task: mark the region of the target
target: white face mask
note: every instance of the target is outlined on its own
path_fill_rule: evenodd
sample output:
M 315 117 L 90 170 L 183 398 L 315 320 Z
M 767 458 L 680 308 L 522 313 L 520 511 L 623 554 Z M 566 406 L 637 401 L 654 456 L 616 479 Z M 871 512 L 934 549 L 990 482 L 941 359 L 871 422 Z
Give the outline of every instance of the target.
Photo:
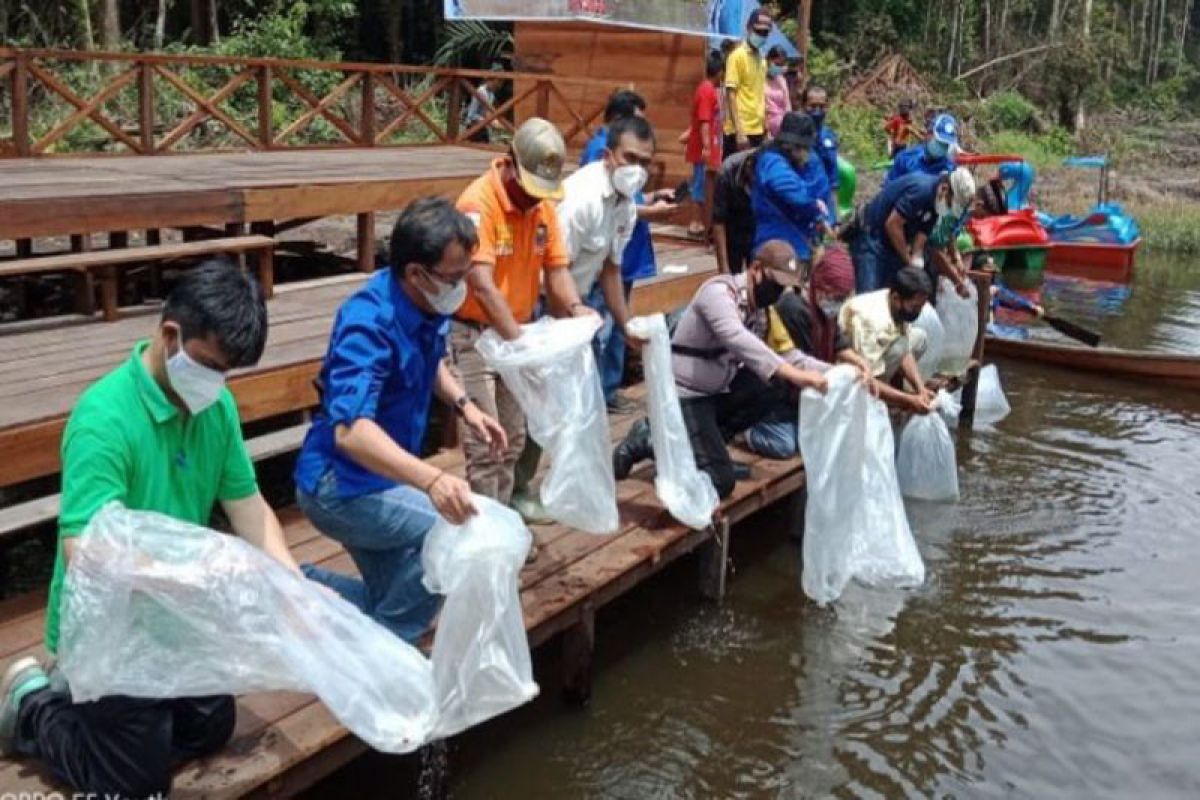
M 166 359 L 165 366 L 170 386 L 183 402 L 191 414 L 197 415 L 218 401 L 225 384 L 225 376 L 220 372 L 200 364 L 191 358 L 181 344 L 179 350 L 173 355 Z
M 936 199 L 935 208 L 936 212 L 939 217 L 944 217 L 950 214 L 952 209 L 950 203 L 946 200 L 940 197 Z
M 627 198 L 631 198 L 644 187 L 648 178 L 648 173 L 646 169 L 638 165 L 623 165 L 615 168 L 612 174 L 612 180 L 614 188 L 618 193 Z
M 819 306 L 822 313 L 829 319 L 837 319 L 843 304 L 842 301 L 825 299 L 819 302 Z
M 434 294 L 420 288 L 422 294 L 435 312 L 445 315 L 451 315 L 459 309 L 467 297 L 467 288 L 465 280 L 461 280 L 452 285 L 448 285 L 433 277 L 430 271 L 425 270 L 433 284 L 439 288 Z

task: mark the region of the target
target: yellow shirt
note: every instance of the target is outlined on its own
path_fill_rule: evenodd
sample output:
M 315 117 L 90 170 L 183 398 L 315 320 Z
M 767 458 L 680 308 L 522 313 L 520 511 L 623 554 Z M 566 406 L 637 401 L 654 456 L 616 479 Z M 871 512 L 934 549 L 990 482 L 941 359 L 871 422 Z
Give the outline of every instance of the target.
M 744 41 L 729 56 L 726 63 L 725 88 L 735 90 L 735 102 L 733 113 L 737 113 L 744 135 L 762 135 L 765 131 L 765 90 L 768 65 L 763 54 L 751 50 Z M 726 136 L 736 133 L 731 114 L 727 114 L 724 129 Z

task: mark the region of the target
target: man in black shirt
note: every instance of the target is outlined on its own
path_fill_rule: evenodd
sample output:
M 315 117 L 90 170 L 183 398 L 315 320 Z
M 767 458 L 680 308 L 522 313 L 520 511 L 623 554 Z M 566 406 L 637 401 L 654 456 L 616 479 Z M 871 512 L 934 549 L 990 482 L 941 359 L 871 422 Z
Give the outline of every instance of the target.
M 725 160 L 717 174 L 714 191 L 713 220 L 713 234 L 719 271 L 724 274 L 739 274 L 743 271 L 751 256 L 755 233 L 755 219 L 751 203 L 751 196 L 758 152 L 757 148 L 736 153 Z

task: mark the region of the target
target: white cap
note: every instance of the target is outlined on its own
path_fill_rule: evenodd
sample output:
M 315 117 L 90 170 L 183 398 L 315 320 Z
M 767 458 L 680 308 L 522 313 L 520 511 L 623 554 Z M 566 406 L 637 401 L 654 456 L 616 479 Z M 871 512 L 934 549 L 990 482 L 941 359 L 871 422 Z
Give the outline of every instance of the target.
M 956 216 L 961 216 L 969 206 L 976 191 L 976 184 L 972 174 L 967 167 L 958 167 L 950 174 L 951 204 L 953 212 Z

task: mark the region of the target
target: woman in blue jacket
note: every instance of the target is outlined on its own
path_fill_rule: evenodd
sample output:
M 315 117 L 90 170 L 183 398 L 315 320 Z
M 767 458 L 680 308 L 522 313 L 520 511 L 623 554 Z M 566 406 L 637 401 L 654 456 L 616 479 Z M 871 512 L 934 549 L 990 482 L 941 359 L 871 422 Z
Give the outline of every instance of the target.
M 781 239 L 790 243 L 801 261 L 811 262 L 813 245 L 823 227 L 832 221 L 825 199 L 829 197 L 830 187 L 824 166 L 813 150 L 816 132 L 812 119 L 807 114 L 789 113 L 784 118 L 775 139 L 763 149 L 756 166 L 756 177 L 751 199 L 756 225 L 754 248 L 770 240 Z

